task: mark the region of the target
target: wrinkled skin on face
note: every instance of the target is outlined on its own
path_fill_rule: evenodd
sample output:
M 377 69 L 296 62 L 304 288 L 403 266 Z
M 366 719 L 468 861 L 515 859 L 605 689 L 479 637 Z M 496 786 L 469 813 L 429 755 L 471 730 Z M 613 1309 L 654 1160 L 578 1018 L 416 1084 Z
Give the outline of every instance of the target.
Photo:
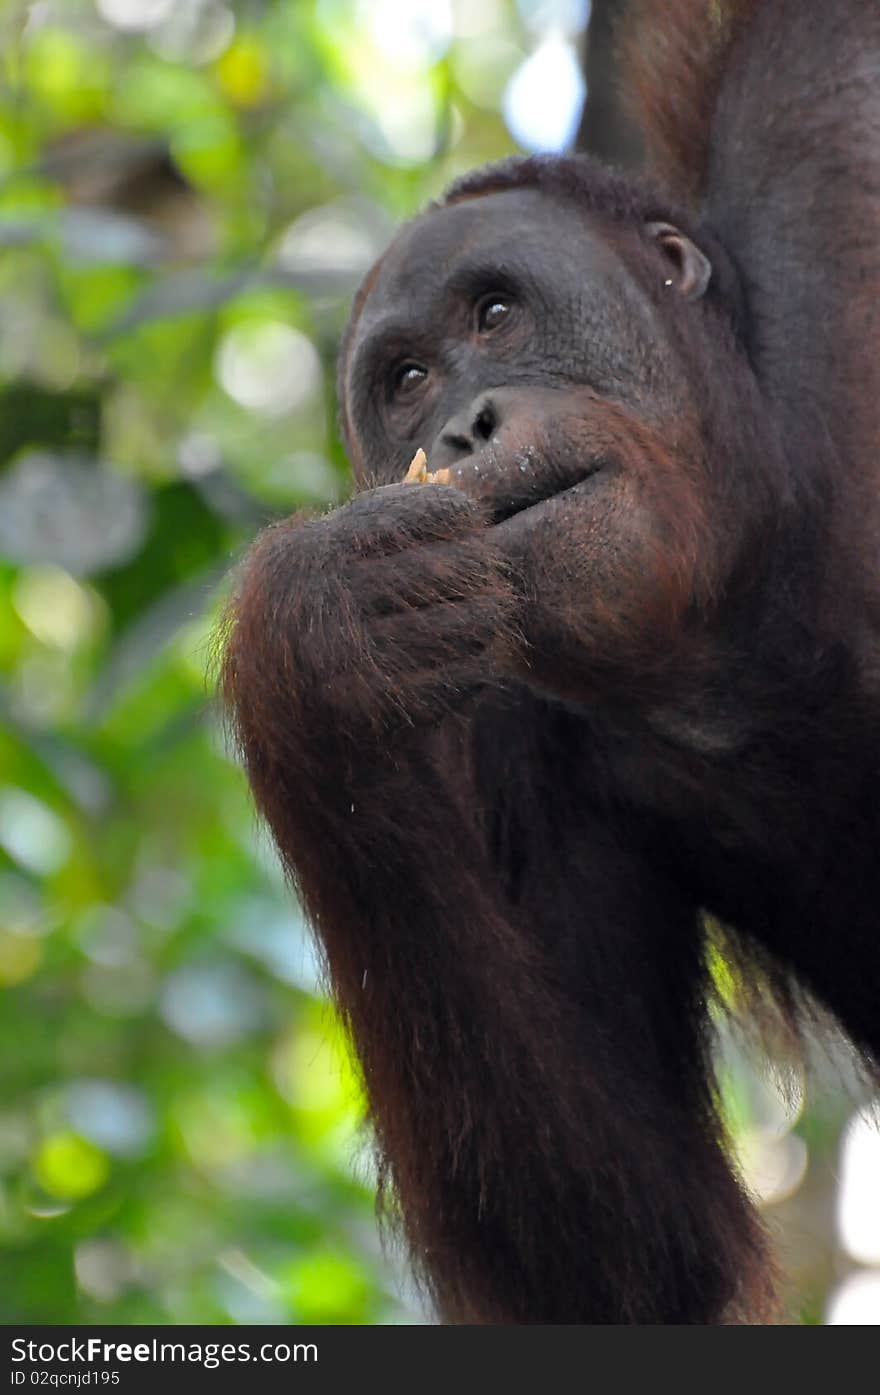
M 686 611 L 705 605 L 734 557 L 703 543 L 714 487 L 704 459 L 694 387 L 671 334 L 669 306 L 699 322 L 711 267 L 692 242 L 667 223 L 613 234 L 581 211 L 529 189 L 501 192 L 430 211 L 406 227 L 365 283 L 341 365 L 342 416 L 356 479 L 362 489 L 403 480 L 416 448 L 425 449 L 429 472 L 448 471 L 449 484 L 479 505 L 495 546 L 510 563 L 520 601 L 516 619 L 525 644 L 514 664 L 529 680 L 562 693 L 583 692 L 593 679 L 637 660 L 647 674 L 665 656 Z M 438 502 L 426 494 L 421 504 L 428 514 Z

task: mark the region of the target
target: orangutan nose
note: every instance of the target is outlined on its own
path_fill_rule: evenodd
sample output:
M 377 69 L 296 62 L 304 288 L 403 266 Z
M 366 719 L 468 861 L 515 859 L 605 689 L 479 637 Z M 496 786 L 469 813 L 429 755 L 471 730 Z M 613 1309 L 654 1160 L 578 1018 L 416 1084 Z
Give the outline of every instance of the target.
M 465 457 L 479 452 L 495 433 L 501 422 L 501 415 L 496 397 L 491 393 L 482 393 L 461 412 L 456 414 L 447 421 L 435 439 L 429 454 L 431 470 L 447 467 Z

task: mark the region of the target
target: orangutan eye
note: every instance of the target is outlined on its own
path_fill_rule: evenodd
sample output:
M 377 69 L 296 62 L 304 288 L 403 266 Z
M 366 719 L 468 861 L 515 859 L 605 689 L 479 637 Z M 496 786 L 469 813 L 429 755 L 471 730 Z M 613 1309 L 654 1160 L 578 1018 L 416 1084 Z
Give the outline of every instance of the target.
M 476 310 L 476 325 L 479 333 L 488 333 L 498 328 L 509 315 L 511 307 L 510 300 L 496 292 L 483 297 L 477 305 Z
M 392 395 L 397 398 L 409 396 L 419 389 L 427 377 L 427 370 L 425 366 L 412 360 L 407 360 L 396 368 L 392 375 Z

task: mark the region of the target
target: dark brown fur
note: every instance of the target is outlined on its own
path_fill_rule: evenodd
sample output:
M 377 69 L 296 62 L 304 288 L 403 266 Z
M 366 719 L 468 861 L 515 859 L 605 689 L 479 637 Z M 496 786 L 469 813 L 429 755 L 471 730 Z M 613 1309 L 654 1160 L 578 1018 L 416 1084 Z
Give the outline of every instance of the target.
M 264 533 L 243 565 L 230 612 L 222 688 L 253 790 L 323 947 L 336 999 L 360 1057 L 387 1188 L 420 1272 L 448 1322 L 763 1322 L 774 1312 L 772 1270 L 761 1225 L 730 1165 L 712 1075 L 711 987 L 703 912 L 727 924 L 734 957 L 791 1012 L 805 989 L 835 1014 L 870 1064 L 880 1051 L 878 562 L 880 98 L 880 7 L 857 0 L 779 0 L 724 6 L 673 1 L 638 5 L 627 59 L 657 182 L 627 180 L 586 159 L 510 161 L 466 177 L 397 241 L 360 291 L 340 358 L 341 417 L 360 490 L 348 505 L 322 518 L 297 517 Z M 434 314 L 439 266 L 465 264 L 468 253 L 449 237 L 494 247 L 511 218 L 532 252 L 543 295 L 563 308 L 492 350 Z M 407 315 L 406 353 L 443 366 L 425 373 L 425 409 L 387 402 L 370 375 L 368 344 Z M 481 460 L 499 468 L 480 496 L 455 487 L 394 484 L 423 440 L 444 468 Z M 647 228 L 672 223 L 713 265 L 706 295 L 687 300 Z M 520 459 L 561 492 L 505 517 L 496 483 Z M 473 394 L 499 418 L 483 455 L 475 445 Z M 564 263 L 573 242 L 583 256 L 583 294 Z M 556 260 L 542 263 L 542 228 Z M 571 484 L 582 461 L 596 472 Z
M 706 192 L 716 111 L 732 50 L 746 33 L 760 0 L 718 0 L 714 3 L 697 3 L 693 0 L 630 0 L 619 46 L 622 87 L 630 114 L 643 134 L 648 162 L 654 175 L 683 202 L 694 203 Z

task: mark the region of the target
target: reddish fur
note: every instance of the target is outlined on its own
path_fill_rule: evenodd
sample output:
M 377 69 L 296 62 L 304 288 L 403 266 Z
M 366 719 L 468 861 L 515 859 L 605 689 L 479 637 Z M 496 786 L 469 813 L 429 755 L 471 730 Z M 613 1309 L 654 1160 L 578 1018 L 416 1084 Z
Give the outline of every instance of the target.
M 602 511 L 578 506 L 489 526 L 482 508 L 451 487 L 371 486 L 376 460 L 350 407 L 350 352 L 376 272 L 358 298 L 340 358 L 342 418 L 361 492 L 326 518 L 296 518 L 267 532 L 246 559 L 231 606 L 222 688 L 255 797 L 323 946 L 336 999 L 355 1040 L 388 1185 L 417 1266 L 446 1320 L 472 1322 L 763 1322 L 774 1312 L 772 1270 L 761 1225 L 730 1166 L 715 1098 L 704 908 L 728 924 L 734 958 L 754 980 L 757 964 L 789 1015 L 805 987 L 835 1013 L 870 1063 L 880 1053 L 876 772 L 879 768 L 877 439 L 880 176 L 876 121 L 880 10 L 856 0 L 780 0 L 723 6 L 639 2 L 627 62 L 656 174 L 673 196 L 584 160 L 515 160 L 463 178 L 444 204 L 537 188 L 551 213 L 576 208 L 657 310 L 661 387 L 631 403 L 568 383 L 565 445 L 611 455 Z M 675 222 L 712 260 L 710 291 L 696 307 L 666 294 L 644 223 Z
M 452 718 L 430 735 L 387 721 L 385 770 L 365 765 L 358 750 L 367 739 L 347 704 L 347 720 L 326 720 L 327 694 L 294 627 L 279 621 L 279 603 L 312 606 L 316 598 L 285 571 L 291 527 L 308 528 L 308 522 L 271 529 L 251 557 L 233 605 L 223 684 L 256 801 L 273 829 L 290 874 L 320 935 L 336 1000 L 358 1050 L 379 1148 L 417 1267 L 447 1322 L 693 1321 L 694 1294 L 712 1321 L 743 1320 L 772 1312 L 772 1291 L 760 1227 L 748 1213 L 718 1145 L 723 1133 L 710 1092 L 694 1073 L 688 1114 L 635 1095 L 631 1067 L 606 1059 L 600 1037 L 594 1063 L 586 1055 L 581 1009 L 551 947 L 535 936 L 528 897 L 517 910 L 501 895 L 489 845 L 499 831 L 481 825 L 481 810 L 500 793 L 486 787 L 465 715 Z M 590 838 L 594 856 L 605 834 L 580 812 L 563 833 L 565 788 L 530 788 L 527 774 L 505 819 L 524 824 L 540 858 L 543 839 Z M 680 967 L 672 929 L 679 916 L 675 895 L 655 871 L 644 889 L 649 902 L 669 901 L 670 938 L 654 946 L 665 967 L 709 992 L 700 958 L 683 940 Z M 548 738 L 552 721 L 525 730 L 502 696 L 495 714 L 483 702 L 479 727 L 519 755 Z M 332 626 L 355 651 L 362 643 L 360 624 L 340 591 L 324 632 L 312 621 L 314 649 L 323 655 Z M 670 1049 L 662 1015 L 642 1019 L 636 1057 L 648 1077 Z M 663 1267 L 663 1284 L 647 1292 L 618 1260 L 622 1233 L 627 1231 L 647 1272 Z M 621 949 L 610 943 L 601 955 L 628 955 L 629 911 L 622 901 Z M 688 1053 L 707 1049 L 695 1020 Z M 690 1016 L 683 996 L 675 1037 Z M 551 1099 L 564 1107 L 541 1121 Z M 632 1160 L 634 1110 L 639 1156 Z
M 653 0 L 631 0 L 620 40 L 621 85 L 631 114 L 644 136 L 649 170 L 684 203 L 694 203 L 706 192 L 713 128 L 719 94 L 729 63 L 731 49 L 745 33 L 760 0 Z

